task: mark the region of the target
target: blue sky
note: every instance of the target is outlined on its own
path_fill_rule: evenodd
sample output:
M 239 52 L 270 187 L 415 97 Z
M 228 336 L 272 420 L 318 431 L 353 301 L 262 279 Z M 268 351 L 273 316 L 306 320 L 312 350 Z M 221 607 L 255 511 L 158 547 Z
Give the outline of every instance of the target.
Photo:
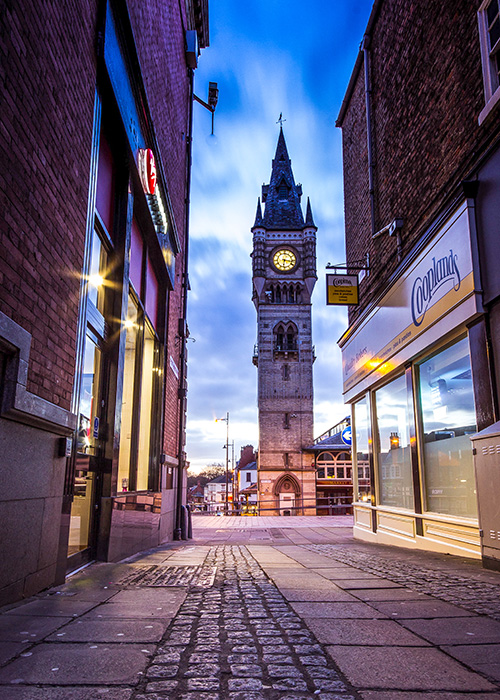
M 346 328 L 347 316 L 345 308 L 325 306 L 325 264 L 345 262 L 343 215 L 341 132 L 334 125 L 355 61 L 373 1 L 323 0 L 295 1 L 273 0 L 238 3 L 233 0 L 210 0 L 210 47 L 203 50 L 195 76 L 195 93 L 206 101 L 209 81 L 218 82 L 219 100 L 215 117 L 215 138 L 210 137 L 211 114 L 195 103 L 191 205 L 190 284 L 188 319 L 192 340 L 188 344 L 188 405 L 187 454 L 193 470 L 225 459 L 226 425 L 214 421 L 230 412 L 229 441 L 234 440 L 237 459 L 242 445 L 258 445 L 257 410 L 257 371 L 251 362 L 256 335 L 256 313 L 251 298 L 251 229 L 262 184 L 268 184 L 279 131 L 277 120 L 283 112 L 283 128 L 296 182 L 303 183 L 303 205 L 310 196 L 317 232 L 318 280 L 313 297 L 313 336 L 317 357 L 314 367 L 315 410 L 315 436 L 345 417 L 341 386 L 341 356 L 336 342 Z

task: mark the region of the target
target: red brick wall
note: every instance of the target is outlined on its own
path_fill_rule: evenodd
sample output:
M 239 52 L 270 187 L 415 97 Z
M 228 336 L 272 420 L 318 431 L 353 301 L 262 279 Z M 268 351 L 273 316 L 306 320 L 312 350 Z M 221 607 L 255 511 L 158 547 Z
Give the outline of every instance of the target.
M 86 219 L 95 82 L 95 62 L 94 57 L 96 0 L 69 3 L 56 0 L 40 3 L 29 0 L 2 3 L 0 11 L 1 110 L 0 145 L 0 310 L 33 335 L 28 377 L 28 390 L 53 403 L 69 409 L 73 382 L 79 293 L 79 273 L 82 266 Z
M 404 218 L 403 255 L 408 253 L 435 217 L 439 208 L 453 192 L 460 181 L 468 176 L 475 160 L 497 127 L 494 119 L 479 127 L 478 116 L 484 104 L 477 12 L 480 0 L 428 0 L 424 3 L 399 0 L 384 0 L 373 29 L 371 47 L 372 107 L 372 130 L 375 166 L 375 229 L 379 230 L 398 217 Z M 364 307 L 385 285 L 389 276 L 397 268 L 396 239 L 384 235 L 372 242 L 370 228 L 363 74 L 363 65 L 343 123 L 347 260 L 361 259 L 370 252 L 371 275 L 362 284 L 361 305 L 350 313 L 350 322 L 357 318 Z

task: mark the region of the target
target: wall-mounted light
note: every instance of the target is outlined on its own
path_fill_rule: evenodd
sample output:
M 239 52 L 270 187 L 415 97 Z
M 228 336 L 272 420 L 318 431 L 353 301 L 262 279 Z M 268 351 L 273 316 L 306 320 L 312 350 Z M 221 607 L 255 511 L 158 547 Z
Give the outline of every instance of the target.
M 211 112 L 212 118 L 212 124 L 211 135 L 214 136 L 214 115 L 215 111 L 218 101 L 218 96 L 219 92 L 217 82 L 209 82 L 208 93 L 208 101 L 206 102 L 193 93 L 193 99 L 200 104 L 209 111 Z

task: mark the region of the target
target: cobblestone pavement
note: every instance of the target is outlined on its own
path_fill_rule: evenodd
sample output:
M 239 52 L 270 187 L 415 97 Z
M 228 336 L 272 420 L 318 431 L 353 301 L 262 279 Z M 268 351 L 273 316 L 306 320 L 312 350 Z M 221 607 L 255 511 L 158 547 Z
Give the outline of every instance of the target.
M 469 611 L 488 616 L 500 621 L 500 579 L 497 585 L 481 580 L 475 580 L 469 576 L 463 576 L 446 572 L 441 566 L 438 570 L 409 562 L 406 557 L 400 562 L 394 555 L 385 557 L 381 554 L 374 554 L 358 551 L 351 547 L 323 544 L 311 544 L 306 547 L 312 551 L 321 554 L 370 574 L 375 574 L 419 592 L 427 594 L 444 601 L 452 603 Z
M 140 689 L 133 696 L 133 700 L 166 700 L 173 697 L 182 700 L 305 700 L 316 698 L 323 700 L 353 700 L 359 697 L 345 682 L 322 647 L 278 590 L 269 580 L 245 547 L 216 546 L 211 548 L 205 562 L 206 567 L 216 567 L 217 571 L 212 588 L 191 589 L 152 659 Z

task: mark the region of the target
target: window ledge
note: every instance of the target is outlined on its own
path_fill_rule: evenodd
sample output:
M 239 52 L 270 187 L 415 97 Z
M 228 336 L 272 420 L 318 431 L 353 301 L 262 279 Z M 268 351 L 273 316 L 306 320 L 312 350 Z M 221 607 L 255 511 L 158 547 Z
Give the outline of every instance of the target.
M 500 101 L 500 87 L 496 89 L 496 90 L 492 96 L 488 101 L 483 109 L 479 114 L 478 121 L 479 125 L 482 125 L 489 115 L 497 106 Z

